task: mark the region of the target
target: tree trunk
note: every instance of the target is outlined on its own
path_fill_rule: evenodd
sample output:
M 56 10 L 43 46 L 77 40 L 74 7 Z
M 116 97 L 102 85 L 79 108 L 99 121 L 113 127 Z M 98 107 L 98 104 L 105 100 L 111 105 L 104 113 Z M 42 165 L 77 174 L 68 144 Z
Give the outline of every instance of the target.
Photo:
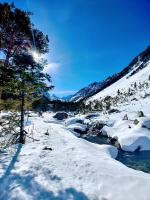
M 25 95 L 23 90 L 21 93 L 21 114 L 20 129 L 20 136 L 19 143 L 25 144 L 24 129 L 24 103 L 25 99 L 24 101 Z

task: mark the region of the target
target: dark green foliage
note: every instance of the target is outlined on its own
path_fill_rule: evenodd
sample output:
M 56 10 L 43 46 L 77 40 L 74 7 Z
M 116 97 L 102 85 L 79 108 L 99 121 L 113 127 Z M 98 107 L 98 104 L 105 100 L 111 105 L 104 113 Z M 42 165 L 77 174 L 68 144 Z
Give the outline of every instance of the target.
M 32 104 L 32 109 L 35 111 L 41 111 L 45 112 L 46 111 L 51 110 L 51 105 L 50 107 L 51 103 L 48 99 L 43 96 L 44 97 L 39 98 L 34 100 Z
M 50 101 L 49 99 L 44 96 L 43 96 L 40 98 L 35 100 L 32 104 L 32 106 L 33 110 L 38 111 L 53 111 L 57 112 L 56 111 L 77 112 L 83 112 L 87 109 L 85 104 L 83 104 L 85 103 L 81 101 L 79 102 L 68 102 L 57 100 Z
M 20 90 L 21 88 L 28 94 L 32 95 L 36 94 L 36 97 L 38 94 L 42 94 L 52 88 L 52 86 L 47 86 L 46 81 L 51 81 L 51 77 L 49 75 L 42 72 L 45 63 L 42 61 L 41 61 L 38 63 L 35 61 L 32 55 L 23 53 L 24 54 L 19 54 L 13 57 L 13 65 L 15 77 L 15 83 L 16 89 Z M 13 90 L 15 89 L 14 87 Z
M 117 94 L 120 95 L 120 90 L 118 88 Z
M 48 44 L 49 40 L 47 35 L 45 36 L 41 31 L 37 29 L 33 29 L 32 33 L 34 38 L 33 44 L 35 42 L 36 49 L 37 53 L 44 54 L 42 53 L 47 53 L 48 51 Z
M 102 111 L 103 107 L 102 102 L 97 100 L 94 102 L 94 110 L 98 111 Z
M 20 143 L 24 143 L 24 112 L 25 102 L 26 98 L 34 98 L 38 96 L 51 89 L 52 89 L 52 86 L 49 86 L 45 83 L 51 81 L 51 77 L 47 74 L 43 73 L 44 66 L 47 64 L 47 60 L 41 59 L 37 62 L 33 57 L 32 53 L 35 51 L 40 54 L 48 53 L 48 36 L 45 36 L 40 30 L 33 28 L 30 18 L 30 13 L 21 10 L 16 8 L 13 4 L 10 5 L 6 3 L 2 4 L 0 2 L 0 52 L 5 55 L 5 59 L 1 61 L 0 66 L 0 93 L 5 94 L 11 96 L 11 98 L 15 97 L 20 99 L 20 110 L 21 114 L 20 125 Z
M 51 101 L 50 104 L 53 104 L 53 110 L 56 111 L 78 111 L 78 110 L 80 106 L 80 102 L 63 102 L 59 100 L 54 100 L 56 101 Z
M 47 53 L 48 51 L 48 36 L 45 36 L 40 30 L 32 28 L 32 24 L 30 18 L 31 13 L 23 11 L 17 8 L 16 9 L 14 5 L 10 5 L 7 3 L 1 4 L 0 2 L 0 50 L 5 56 L 5 58 L 0 66 L 1 67 L 0 74 L 1 78 L 0 79 L 0 86 L 4 85 L 13 78 L 13 66 L 12 68 L 13 57 L 21 53 L 28 52 L 32 50 L 36 50 L 39 54 Z

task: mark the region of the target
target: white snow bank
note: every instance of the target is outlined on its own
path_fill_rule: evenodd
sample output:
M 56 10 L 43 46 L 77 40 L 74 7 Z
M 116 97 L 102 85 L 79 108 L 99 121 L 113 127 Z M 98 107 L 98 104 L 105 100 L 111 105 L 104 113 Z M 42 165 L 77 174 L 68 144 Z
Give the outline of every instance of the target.
M 114 138 L 114 137 L 118 138 L 118 142 L 120 143 L 122 149 L 126 151 L 135 151 L 136 149 L 145 150 L 150 150 L 150 130 L 148 129 L 150 125 L 150 118 L 148 117 L 142 117 L 144 118 L 140 118 L 136 119 L 140 122 L 136 125 L 134 124 L 133 120 L 120 120 L 115 123 L 113 127 L 104 126 L 102 130 L 102 134 Z M 142 127 L 145 126 L 145 128 Z
M 84 124 L 75 123 L 77 124 L 72 124 L 67 127 L 70 131 L 71 130 L 77 129 L 82 131 L 86 131 L 87 125 L 82 125 Z
M 83 119 L 80 117 L 72 117 L 70 118 L 65 121 L 65 125 L 67 126 L 80 122 L 83 122 Z M 80 124 L 81 124 L 82 123 L 80 123 Z
M 80 136 L 79 132 L 78 134 L 77 131 L 74 130 L 80 130 L 78 131 L 82 132 L 86 131 L 87 127 L 87 125 L 82 125 L 84 124 L 75 123 L 77 124 L 72 124 L 68 126 L 67 127 L 68 130 L 72 131 L 72 133 L 78 137 Z
M 149 129 L 150 129 L 150 116 L 146 117 L 140 118 L 141 126 L 146 128 Z

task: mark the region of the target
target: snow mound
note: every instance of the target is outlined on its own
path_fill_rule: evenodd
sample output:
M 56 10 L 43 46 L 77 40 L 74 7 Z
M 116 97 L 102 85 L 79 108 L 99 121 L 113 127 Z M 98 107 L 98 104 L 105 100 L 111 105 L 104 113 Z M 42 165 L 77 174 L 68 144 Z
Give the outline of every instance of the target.
M 82 124 L 84 122 L 82 118 L 78 117 L 72 117 L 70 118 L 65 121 L 65 125 L 68 126 L 76 123 Z M 81 123 L 79 123 L 79 122 L 80 122 Z
M 150 118 L 148 117 L 145 117 L 137 119 L 138 123 L 137 125 L 134 124 L 134 120 L 120 120 L 115 123 L 113 127 L 104 126 L 102 130 L 102 134 L 105 135 L 106 135 L 112 138 L 117 138 L 119 143 L 120 143 L 121 148 L 126 151 L 132 151 L 132 152 L 138 149 L 141 150 L 150 150 L 150 132 L 149 128 L 150 124 Z

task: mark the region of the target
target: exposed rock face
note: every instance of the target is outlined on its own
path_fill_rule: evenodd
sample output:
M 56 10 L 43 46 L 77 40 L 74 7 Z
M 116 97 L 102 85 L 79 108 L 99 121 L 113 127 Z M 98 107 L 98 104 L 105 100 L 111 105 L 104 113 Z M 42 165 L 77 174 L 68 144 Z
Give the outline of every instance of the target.
M 52 117 L 57 119 L 60 120 L 67 119 L 68 118 L 68 114 L 65 112 L 59 112 L 57 113 Z

